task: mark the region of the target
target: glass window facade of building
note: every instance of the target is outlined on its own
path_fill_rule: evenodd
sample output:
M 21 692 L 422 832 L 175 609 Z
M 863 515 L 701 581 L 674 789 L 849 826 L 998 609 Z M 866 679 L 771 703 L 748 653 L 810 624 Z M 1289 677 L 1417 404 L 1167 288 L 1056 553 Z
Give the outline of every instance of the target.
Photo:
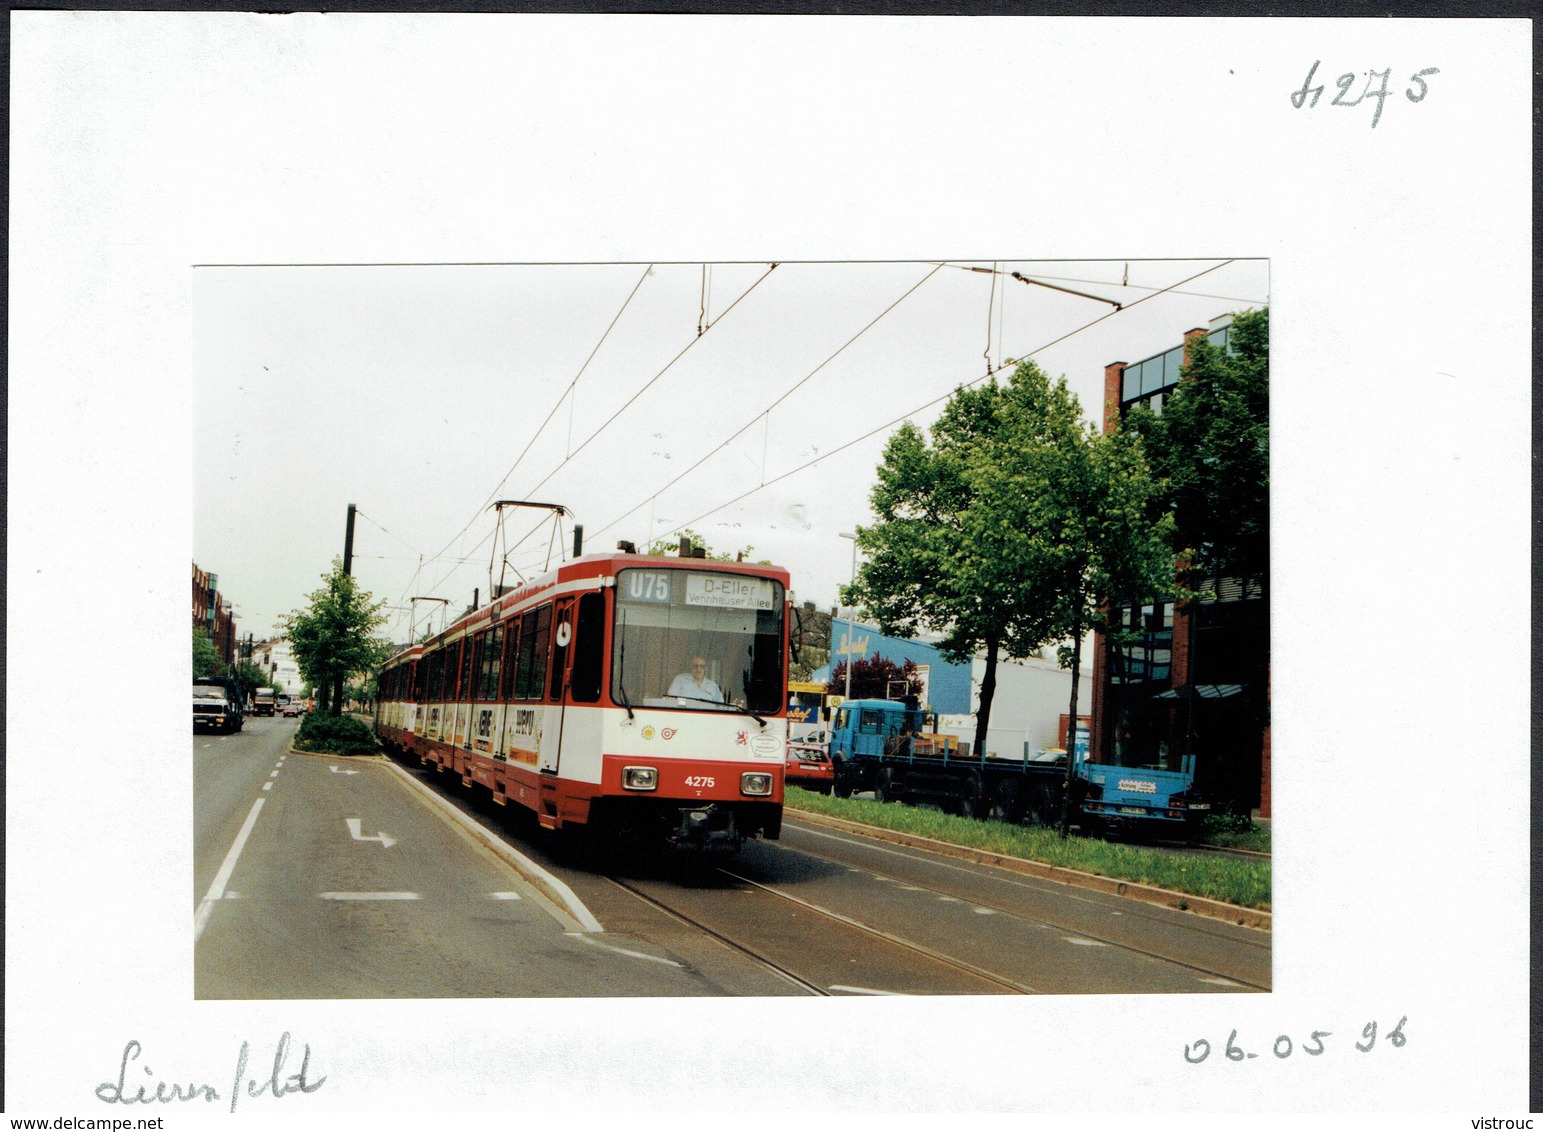
M 1134 405 L 1143 404 L 1155 413 L 1161 413 L 1164 398 L 1180 381 L 1180 370 L 1184 361 L 1185 346 L 1181 344 L 1160 354 L 1126 367 L 1123 372 L 1121 391 L 1120 410 L 1122 415 Z M 1230 324 L 1208 332 L 1208 340 L 1225 351 L 1228 347 Z
M 1171 601 L 1125 605 L 1121 611 L 1121 628 L 1134 637 L 1128 642 L 1114 649 L 1111 683 L 1123 685 L 1167 684 L 1170 678 L 1174 607 Z

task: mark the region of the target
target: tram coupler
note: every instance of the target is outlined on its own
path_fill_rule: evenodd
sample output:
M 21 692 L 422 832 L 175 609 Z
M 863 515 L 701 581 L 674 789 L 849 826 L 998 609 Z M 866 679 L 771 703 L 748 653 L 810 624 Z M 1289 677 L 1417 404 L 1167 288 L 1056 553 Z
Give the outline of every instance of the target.
M 669 843 L 677 849 L 715 853 L 735 853 L 742 847 L 744 839 L 737 829 L 732 809 L 710 804 L 703 806 L 680 808 L 680 823 L 668 837 Z

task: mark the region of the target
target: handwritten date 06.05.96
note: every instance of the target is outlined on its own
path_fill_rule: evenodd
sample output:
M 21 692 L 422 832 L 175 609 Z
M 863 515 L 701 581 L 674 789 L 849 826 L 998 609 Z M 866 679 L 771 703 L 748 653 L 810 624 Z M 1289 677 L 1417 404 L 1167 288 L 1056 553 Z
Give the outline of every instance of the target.
M 1211 1043 L 1203 1037 L 1191 1044 L 1185 1044 L 1184 1059 L 1191 1064 L 1199 1064 L 1207 1060 L 1212 1052 Z M 1258 1058 L 1260 1053 L 1244 1049 L 1237 1044 L 1238 1032 L 1235 1028 L 1230 1034 L 1225 1047 L 1225 1058 L 1238 1062 Z M 1315 1031 L 1300 1046 L 1301 1052 L 1314 1057 L 1322 1055 L 1328 1047 L 1324 1040 L 1332 1035 L 1332 1031 Z M 1362 1029 L 1361 1040 L 1354 1043 L 1355 1049 L 1362 1053 L 1370 1053 L 1378 1039 L 1378 1025 L 1372 1020 Z M 1275 1039 L 1271 1052 L 1276 1059 L 1288 1059 L 1297 1047 L 1289 1034 L 1282 1034 Z M 1408 1040 L 1403 1031 L 1407 1020 L 1406 1015 L 1383 1037 L 1395 1047 L 1403 1047 Z
M 1357 82 L 1358 74 L 1350 72 L 1340 75 L 1336 81 L 1338 92 L 1329 105 L 1349 108 L 1357 106 L 1366 99 L 1376 99 L 1371 122 L 1372 129 L 1377 126 L 1390 93 L 1389 87 L 1392 67 L 1380 71 L 1367 70 L 1365 85 L 1353 101 L 1347 97 Z M 1313 86 L 1313 81 L 1321 61 L 1315 59 L 1302 86 L 1290 95 L 1293 106 L 1299 109 L 1314 109 L 1325 89 L 1323 83 Z M 1439 69 L 1434 67 L 1421 70 L 1411 75 L 1404 93 L 1409 102 L 1417 104 L 1423 101 L 1430 90 L 1425 78 L 1439 73 Z M 1373 87 L 1374 80 L 1378 80 L 1377 87 Z

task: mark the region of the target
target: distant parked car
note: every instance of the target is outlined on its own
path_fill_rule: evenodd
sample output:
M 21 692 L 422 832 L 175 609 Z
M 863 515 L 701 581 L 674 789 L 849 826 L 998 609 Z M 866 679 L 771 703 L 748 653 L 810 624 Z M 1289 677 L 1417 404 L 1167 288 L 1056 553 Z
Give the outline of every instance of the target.
M 785 779 L 787 783 L 822 793 L 831 794 L 834 784 L 833 766 L 824 746 L 819 745 L 790 742 L 786 749 Z
M 283 705 L 281 710 L 284 717 L 297 717 L 303 713 L 304 707 L 302 703 L 296 701 L 292 701 Z

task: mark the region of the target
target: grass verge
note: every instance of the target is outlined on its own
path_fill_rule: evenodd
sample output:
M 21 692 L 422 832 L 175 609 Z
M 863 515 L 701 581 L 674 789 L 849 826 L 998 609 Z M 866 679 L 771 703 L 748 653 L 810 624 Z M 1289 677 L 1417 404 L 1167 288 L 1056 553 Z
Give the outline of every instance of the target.
M 1262 911 L 1270 911 L 1271 871 L 1270 861 L 1169 853 L 1137 845 L 1074 837 L 1062 840 L 1054 829 L 974 820 L 937 811 L 858 798 L 840 799 L 790 786 L 786 788 L 786 806 L 996 854 L 1010 856 L 1203 897 Z

